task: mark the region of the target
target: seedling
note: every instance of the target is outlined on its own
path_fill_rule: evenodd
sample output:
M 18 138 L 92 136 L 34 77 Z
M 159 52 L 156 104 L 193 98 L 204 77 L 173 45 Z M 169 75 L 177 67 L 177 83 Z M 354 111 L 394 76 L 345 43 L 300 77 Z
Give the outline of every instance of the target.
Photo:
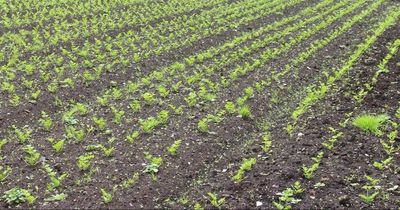
M 314 173 L 318 168 L 323 157 L 324 153 L 325 152 L 319 152 L 317 156 L 312 158 L 314 162 L 310 167 L 303 165 L 302 170 L 303 168 L 303 174 L 306 179 L 310 179 L 312 178 Z
M 31 166 L 35 166 L 38 162 L 40 157 L 40 153 L 38 152 L 37 151 L 34 147 L 30 145 L 26 145 L 24 148 L 25 154 L 26 152 L 25 161 Z
M 298 181 L 296 181 L 292 187 L 287 188 L 283 191 L 281 193 L 277 193 L 280 197 L 279 196 L 279 201 L 277 202 L 274 201 L 273 204 L 277 209 L 282 210 L 287 210 L 291 209 L 291 205 L 289 204 L 295 204 L 300 202 L 302 200 L 294 198 L 295 195 L 304 192 L 304 190 L 301 186 L 301 183 Z
M 383 170 L 385 168 L 389 166 L 393 159 L 392 155 L 391 157 L 389 157 L 381 162 L 378 162 L 374 161 L 373 166 L 379 170 Z
M 155 179 L 156 181 L 156 174 L 157 174 L 162 163 L 162 158 L 160 157 L 154 157 L 150 154 L 146 152 L 145 155 L 146 160 L 149 162 L 149 163 L 145 165 L 145 169 L 142 171 L 145 173 L 147 173 L 151 175 L 154 181 Z
M 262 150 L 266 153 L 268 153 L 270 151 L 271 145 L 270 135 L 268 134 L 264 134 L 266 135 L 262 136 L 262 143 L 263 141 Z
M 58 188 L 61 184 L 61 182 L 69 175 L 66 173 L 61 174 L 63 175 L 57 176 L 57 173 L 53 171 L 51 167 L 47 164 L 46 165 L 45 163 L 44 168 L 48 175 L 51 181 L 47 186 L 47 189 L 51 192 L 56 188 Z
M 177 151 L 180 146 L 182 142 L 182 140 L 178 139 L 180 140 L 176 140 L 169 148 L 168 146 L 168 150 L 169 154 L 174 155 L 176 155 Z
M 0 142 L 0 153 L 1 151 L 4 146 L 5 145 L 9 142 L 5 139 L 1 139 Z
M 229 101 L 225 104 L 225 108 L 228 113 L 232 114 L 236 112 L 235 104 L 233 102 Z
M 140 101 L 136 100 L 134 100 L 130 103 L 130 107 L 134 113 L 137 112 L 139 112 L 141 108 Z
M 193 107 L 196 103 L 197 105 L 197 94 L 194 92 L 192 92 L 188 95 L 189 96 L 184 99 L 186 103 L 187 103 L 189 107 Z
M 0 166 L 0 182 L 2 182 L 8 177 L 12 170 L 13 169 L 9 166 L 5 167 L 7 168 L 3 170 L 3 168 L 4 167 Z
M 136 131 L 132 132 L 133 133 L 127 135 L 127 137 L 126 137 L 129 142 L 133 144 L 136 139 L 138 138 L 140 133 L 138 132 L 140 131 Z
M 17 187 L 15 187 L 11 189 L 7 191 L 6 191 L 2 197 L 8 204 L 19 204 L 27 202 L 30 204 L 32 204 L 35 200 L 36 199 L 28 190 Z
M 60 140 L 58 141 L 52 145 L 52 147 L 54 150 L 54 151 L 58 153 L 62 152 L 64 148 L 65 140 Z
M 115 185 L 111 193 L 108 192 L 102 188 L 100 188 L 100 190 L 103 200 L 104 203 L 107 204 L 112 202 L 115 192 L 117 189 Z
M 135 173 L 131 176 L 133 177 L 131 177 L 126 180 L 122 182 L 122 187 L 126 189 L 132 186 L 136 183 L 138 182 L 140 176 L 138 172 Z
M 218 199 L 217 195 L 214 193 L 209 192 L 208 194 L 209 196 L 209 200 L 213 206 L 219 209 L 221 209 L 223 204 L 225 203 L 225 198 L 222 198 Z
M 235 176 L 231 179 L 237 183 L 243 180 L 243 176 L 247 171 L 251 170 L 251 169 L 256 162 L 256 160 L 255 158 L 251 158 L 249 159 L 243 159 L 242 165 L 241 165 L 239 170 L 237 172 Z
M 153 117 L 149 117 L 148 119 L 144 120 L 141 119 L 139 122 L 140 122 L 141 127 L 145 133 L 151 133 L 151 130 L 152 132 L 154 128 L 158 126 L 160 122 L 155 118 Z
M 194 208 L 194 210 L 204 210 L 204 208 L 202 207 L 200 203 L 195 203 Z
M 14 131 L 17 136 L 18 139 L 20 143 L 24 143 L 29 139 L 30 135 L 32 132 L 32 130 L 30 129 L 24 128 L 20 129 L 18 128 L 14 125 L 12 126 L 14 130 Z
M 208 120 L 205 118 L 204 118 L 198 122 L 198 129 L 199 131 L 204 133 L 208 132 L 209 128 L 208 127 Z
M 241 107 L 240 107 L 239 111 L 239 115 L 244 119 L 247 119 L 251 117 L 251 111 L 249 107 L 245 105 Z
M 378 194 L 379 196 L 379 192 L 375 192 L 371 194 L 367 192 L 366 194 L 359 194 L 360 197 L 362 201 L 368 204 L 371 204 L 375 199 Z
M 78 157 L 78 161 L 77 164 L 80 170 L 85 171 L 89 169 L 91 164 L 90 165 L 90 160 L 94 158 L 95 157 L 92 153 L 89 153 L 82 155 Z
M 153 93 L 147 92 L 143 94 L 142 93 L 142 98 L 143 98 L 146 104 L 150 104 L 154 103 L 155 100 L 154 95 Z
M 106 121 L 105 119 L 100 117 L 101 118 L 93 117 L 93 120 L 97 126 L 100 131 L 104 131 L 106 127 Z
M 46 131 L 50 131 L 50 129 L 53 123 L 52 119 L 44 112 L 42 110 L 42 117 L 43 118 L 39 119 L 40 124 L 43 126 Z
M 114 114 L 114 122 L 117 124 L 121 124 L 122 118 L 124 116 L 125 112 L 122 110 L 118 111 L 115 107 L 111 107 L 111 109 Z

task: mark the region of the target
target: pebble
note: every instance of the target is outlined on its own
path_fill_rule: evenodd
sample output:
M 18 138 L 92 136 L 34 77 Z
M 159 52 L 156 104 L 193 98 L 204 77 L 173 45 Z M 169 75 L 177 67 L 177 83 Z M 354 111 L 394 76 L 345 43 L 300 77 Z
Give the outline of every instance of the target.
M 262 202 L 258 201 L 256 203 L 256 207 L 262 206 L 264 204 Z

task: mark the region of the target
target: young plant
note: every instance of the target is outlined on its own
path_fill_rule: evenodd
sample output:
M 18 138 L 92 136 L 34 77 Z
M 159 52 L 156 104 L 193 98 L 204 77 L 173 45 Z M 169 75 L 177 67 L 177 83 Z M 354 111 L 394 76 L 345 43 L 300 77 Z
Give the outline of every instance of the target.
M 52 144 L 52 148 L 53 148 L 55 152 L 59 153 L 63 151 L 65 142 L 65 140 L 60 140 Z
M 165 110 L 160 111 L 157 115 L 157 119 L 160 124 L 164 124 L 167 123 L 167 122 L 169 118 L 169 112 Z
M 114 114 L 114 122 L 118 124 L 121 124 L 122 118 L 124 115 L 126 113 L 122 110 L 118 111 L 115 107 L 111 107 L 112 111 Z
M 38 162 L 40 157 L 40 153 L 38 152 L 37 151 L 34 147 L 30 145 L 26 145 L 24 148 L 25 154 L 26 152 L 25 161 L 31 166 L 35 166 Z
M 12 169 L 10 166 L 7 166 L 7 168 L 3 170 L 3 168 L 4 167 L 0 166 L 0 183 L 4 181 L 9 175 L 11 173 Z
M 66 137 L 70 139 L 74 139 L 78 141 L 84 140 L 83 139 L 85 136 L 85 131 L 84 129 L 78 130 L 74 127 L 72 126 L 66 126 L 65 130 L 66 134 Z
M 256 160 L 255 158 L 252 158 L 248 159 L 243 159 L 242 165 L 240 167 L 235 176 L 231 179 L 237 183 L 241 181 L 242 181 L 243 177 L 246 171 L 252 170 L 251 169 L 256 162 Z
M 235 113 L 236 111 L 235 104 L 233 102 L 229 101 L 227 103 L 226 101 L 225 107 L 226 111 L 231 114 Z
M 140 123 L 141 127 L 145 133 L 151 133 L 152 130 L 153 132 L 153 129 L 157 127 L 160 123 L 157 118 L 152 117 L 147 118 L 149 119 L 144 120 L 140 119 Z
M 17 187 L 15 187 L 11 189 L 7 191 L 6 191 L 2 197 L 2 199 L 4 199 L 6 203 L 11 204 L 19 204 L 27 202 L 30 204 L 32 204 L 35 200 L 36 199 L 28 190 Z
M 160 95 L 160 96 L 164 98 L 168 96 L 169 94 L 169 92 L 164 86 L 160 85 L 161 86 L 157 86 L 159 87 L 157 88 Z
M 209 198 L 209 200 L 213 206 L 219 209 L 221 209 L 223 204 L 225 203 L 225 199 L 224 197 L 219 199 L 218 198 L 216 194 L 214 193 L 209 192 L 208 194 Z
M 79 169 L 83 171 L 85 171 L 89 169 L 91 165 L 90 160 L 94 158 L 95 157 L 92 153 L 89 153 L 82 155 L 78 157 L 78 161 L 77 164 Z
M 168 146 L 168 150 L 169 154 L 174 155 L 176 155 L 177 151 L 180 146 L 182 142 L 182 140 L 178 139 L 180 140 L 176 140 L 169 148 Z
M 145 93 L 144 94 L 143 92 L 142 97 L 145 103 L 149 105 L 153 103 L 154 103 L 155 100 L 154 95 L 153 93 L 147 92 Z
M 126 189 L 132 186 L 136 183 L 138 182 L 140 176 L 138 172 L 135 173 L 131 176 L 133 177 L 131 177 L 126 180 L 122 182 L 122 187 Z
M 366 194 L 359 194 L 360 197 L 362 201 L 366 203 L 367 204 L 371 204 L 379 194 L 379 192 L 369 193 L 368 190 Z
M 17 136 L 18 139 L 20 143 L 24 143 L 29 139 L 30 135 L 32 132 L 32 130 L 30 129 L 24 128 L 20 129 L 18 128 L 14 125 L 12 126 L 14 130 L 14 131 Z
M 134 113 L 139 112 L 141 108 L 141 106 L 140 101 L 136 100 L 134 100 L 130 103 L 130 107 Z
M 194 206 L 194 210 L 204 210 L 204 209 L 201 205 L 201 204 L 196 202 Z
M 108 95 L 106 95 L 102 97 L 97 97 L 97 101 L 100 105 L 100 106 L 104 107 L 108 105 L 109 101 L 108 100 Z
M 57 188 L 61 185 L 62 181 L 69 175 L 66 173 L 61 174 L 63 175 L 57 176 L 57 173 L 53 171 L 51 167 L 47 164 L 45 164 L 44 167 L 44 169 L 47 173 L 49 177 L 51 182 L 47 184 L 47 189 L 51 192 L 56 188 Z
M 100 148 L 101 148 L 103 152 L 106 157 L 111 157 L 113 154 L 115 150 L 115 147 L 110 147 L 108 148 L 100 144 Z
M 389 166 L 393 159 L 392 155 L 391 157 L 389 157 L 381 162 L 374 161 L 373 166 L 379 170 L 383 170 L 385 168 Z
M 312 178 L 314 173 L 318 168 L 323 157 L 324 153 L 325 152 L 319 152 L 317 156 L 312 158 L 314 162 L 310 167 L 303 165 L 302 170 L 303 168 L 303 174 L 306 179 L 310 179 Z
M 46 131 L 50 131 L 50 129 L 53 123 L 52 119 L 44 112 L 42 111 L 41 115 L 42 114 L 41 120 L 40 118 L 39 121 L 41 125 Z
M 1 151 L 4 146 L 5 145 L 9 142 L 5 139 L 1 139 L 0 142 L 0 153 Z
M 386 122 L 389 118 L 389 116 L 385 114 L 377 115 L 378 116 L 368 114 L 364 114 L 355 118 L 353 121 L 353 125 L 357 127 L 366 132 L 370 133 L 370 132 L 375 134 L 376 135 L 380 136 L 382 133 L 382 131 L 380 129 L 381 125 Z
M 114 100 L 119 100 L 121 99 L 123 94 L 122 95 L 122 91 L 118 88 L 113 88 L 112 91 L 112 96 Z
M 198 122 L 198 126 L 197 126 L 199 131 L 203 133 L 205 133 L 209 131 L 208 123 L 208 119 L 206 118 L 204 118 Z
M 197 94 L 194 92 L 190 92 L 192 93 L 189 93 L 188 97 L 187 97 L 184 99 L 186 103 L 187 103 L 189 107 L 192 107 L 197 104 Z
M 262 150 L 266 153 L 268 153 L 270 151 L 271 145 L 270 135 L 268 134 L 266 134 L 262 136 L 262 143 L 263 141 Z
M 129 142 L 133 144 L 137 138 L 138 138 L 140 134 L 139 131 L 136 131 L 132 132 L 133 133 L 127 135 L 127 137 L 126 137 Z
M 294 196 L 303 192 L 304 192 L 304 189 L 302 187 L 300 182 L 298 181 L 296 181 L 293 186 L 290 187 L 279 193 L 276 194 L 280 196 L 278 202 L 274 201 L 273 204 L 277 209 L 282 210 L 290 210 L 291 208 L 291 204 L 295 204 L 300 202 L 302 200 L 294 198 Z
M 149 162 L 149 163 L 145 165 L 145 169 L 142 171 L 145 173 L 147 173 L 151 175 L 154 181 L 155 179 L 156 181 L 156 174 L 157 174 L 162 163 L 162 158 L 160 157 L 155 157 L 150 154 L 146 152 L 145 155 L 146 160 Z
M 100 131 L 104 131 L 106 127 L 106 121 L 105 119 L 100 117 L 101 118 L 95 117 L 93 117 L 93 120 Z
M 108 192 L 102 188 L 100 188 L 100 190 L 103 200 L 104 203 L 107 204 L 112 202 L 116 189 L 117 189 L 116 186 L 115 186 L 110 194 L 109 192 Z
M 400 118 L 400 107 L 399 107 L 396 112 L 395 115 L 399 120 Z
M 251 116 L 251 111 L 249 107 L 250 106 L 243 105 L 245 106 L 240 107 L 239 110 L 239 115 L 244 119 L 249 119 Z

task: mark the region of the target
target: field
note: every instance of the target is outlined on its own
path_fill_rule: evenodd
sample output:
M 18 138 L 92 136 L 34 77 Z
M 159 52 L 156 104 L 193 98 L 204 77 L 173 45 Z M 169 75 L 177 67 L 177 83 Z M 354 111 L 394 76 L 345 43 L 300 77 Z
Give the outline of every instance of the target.
M 0 208 L 70 208 L 223 209 L 227 208 L 296 209 L 334 208 L 343 209 L 397 209 L 400 204 L 400 2 L 396 0 L 107 0 L 76 1 L 67 0 L 0 0 Z

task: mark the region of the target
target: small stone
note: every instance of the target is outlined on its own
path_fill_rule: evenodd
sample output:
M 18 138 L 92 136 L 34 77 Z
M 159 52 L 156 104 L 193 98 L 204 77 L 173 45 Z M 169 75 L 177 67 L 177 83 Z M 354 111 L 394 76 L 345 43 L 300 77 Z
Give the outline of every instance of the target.
M 298 132 L 298 137 L 304 136 L 304 134 L 300 132 L 299 134 Z
M 262 202 L 258 201 L 256 203 L 256 207 L 262 206 L 264 204 Z

